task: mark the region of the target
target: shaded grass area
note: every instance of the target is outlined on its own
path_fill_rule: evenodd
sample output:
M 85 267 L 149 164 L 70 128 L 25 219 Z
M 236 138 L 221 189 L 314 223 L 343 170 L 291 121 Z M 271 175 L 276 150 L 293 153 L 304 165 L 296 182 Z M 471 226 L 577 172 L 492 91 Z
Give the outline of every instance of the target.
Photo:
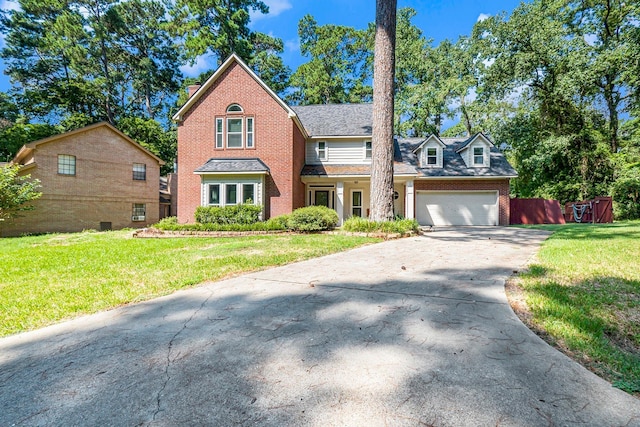
M 64 234 L 0 239 L 0 336 L 37 328 L 65 319 L 159 296 L 209 280 L 215 280 L 235 274 L 293 262 L 345 250 L 380 240 L 365 237 L 319 234 L 300 235 L 286 234 L 219 238 L 131 239 L 131 231 L 112 232 Z
M 514 307 L 534 329 L 569 355 L 596 373 L 612 382 L 614 386 L 633 394 L 640 395 L 640 221 L 602 225 L 575 224 L 563 226 L 539 226 L 555 232 L 544 244 L 538 255 L 538 262 L 530 266 L 528 272 L 520 275 L 516 284 L 521 290 L 527 307 Z

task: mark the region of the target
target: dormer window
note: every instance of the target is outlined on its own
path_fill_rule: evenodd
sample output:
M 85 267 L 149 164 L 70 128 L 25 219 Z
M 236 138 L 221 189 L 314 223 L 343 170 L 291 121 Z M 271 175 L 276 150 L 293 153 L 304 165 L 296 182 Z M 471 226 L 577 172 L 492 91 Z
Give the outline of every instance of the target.
M 372 142 L 370 141 L 365 141 L 365 158 L 366 160 L 370 160 L 372 157 Z
M 480 166 L 484 165 L 484 147 L 474 147 L 473 150 L 473 162 L 475 166 Z
M 226 111 L 228 113 L 242 113 L 243 111 L 242 107 L 238 104 L 233 104 L 229 105 Z
M 426 149 L 426 164 L 429 165 L 437 165 L 437 148 L 434 147 L 430 147 Z

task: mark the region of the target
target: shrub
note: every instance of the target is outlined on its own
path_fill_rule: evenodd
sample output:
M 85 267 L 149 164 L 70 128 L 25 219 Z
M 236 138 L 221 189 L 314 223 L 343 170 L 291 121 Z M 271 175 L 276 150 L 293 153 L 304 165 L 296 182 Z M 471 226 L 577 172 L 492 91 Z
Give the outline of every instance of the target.
M 156 224 L 155 223 L 154 227 L 162 230 L 168 230 L 172 227 L 179 224 L 178 223 L 177 217 L 173 216 L 169 217 L 166 217 L 161 220 Z
M 267 221 L 265 222 L 258 222 L 251 224 L 203 224 L 199 223 L 191 224 L 180 224 L 168 222 L 164 223 L 162 221 L 154 225 L 154 228 L 166 231 L 235 231 L 239 232 L 250 231 L 282 231 L 287 229 L 276 222 Z
M 262 207 L 257 205 L 247 204 L 239 204 L 221 207 L 211 206 L 204 207 L 202 206 L 196 208 L 195 215 L 196 222 L 203 224 L 253 224 L 259 221 L 259 217 L 262 211 Z
M 292 212 L 287 221 L 287 227 L 292 230 L 297 231 L 309 232 L 326 230 L 334 228 L 339 221 L 337 212 L 329 208 L 322 206 L 307 206 L 309 207 L 299 208 Z
M 288 229 L 287 228 L 287 223 L 289 219 L 290 215 L 286 214 L 284 214 L 279 216 L 271 218 L 265 222 L 269 223 L 269 227 L 273 227 L 273 229 L 284 230 Z
M 351 217 L 345 221 L 343 228 L 345 231 L 371 233 L 371 232 L 394 233 L 404 234 L 413 231 L 417 231 L 419 225 L 415 219 L 397 219 L 393 221 L 383 221 L 379 222 L 371 221 L 365 218 L 357 217 Z

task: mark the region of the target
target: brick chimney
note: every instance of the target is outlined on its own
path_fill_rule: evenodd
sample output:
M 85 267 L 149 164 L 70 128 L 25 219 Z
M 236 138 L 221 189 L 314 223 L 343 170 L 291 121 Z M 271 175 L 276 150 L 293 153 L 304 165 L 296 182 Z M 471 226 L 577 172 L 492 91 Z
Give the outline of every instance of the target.
M 189 99 L 201 86 L 201 84 L 200 82 L 196 82 L 192 85 L 189 85 L 188 88 L 188 95 Z

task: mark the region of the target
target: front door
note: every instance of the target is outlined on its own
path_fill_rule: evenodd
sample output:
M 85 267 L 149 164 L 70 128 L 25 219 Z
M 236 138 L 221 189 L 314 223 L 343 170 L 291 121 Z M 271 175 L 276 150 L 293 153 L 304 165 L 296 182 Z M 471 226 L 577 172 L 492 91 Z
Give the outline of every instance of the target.
M 315 200 L 314 204 L 329 207 L 329 191 L 325 190 L 316 190 L 315 193 Z

